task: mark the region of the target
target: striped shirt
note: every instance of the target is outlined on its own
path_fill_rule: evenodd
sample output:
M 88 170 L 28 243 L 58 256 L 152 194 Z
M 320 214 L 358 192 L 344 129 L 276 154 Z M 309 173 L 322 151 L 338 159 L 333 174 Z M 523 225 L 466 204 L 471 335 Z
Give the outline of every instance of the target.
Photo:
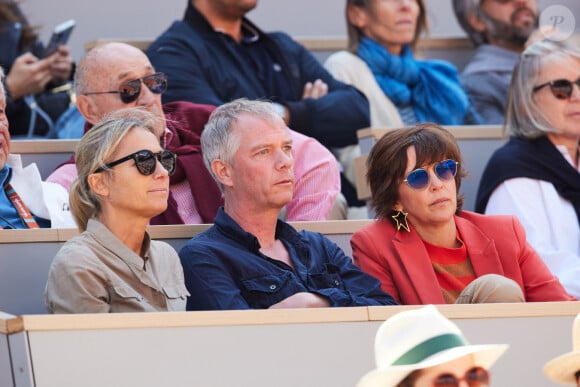
M 429 256 L 438 282 L 445 300 L 449 304 L 454 303 L 465 287 L 476 278 L 473 267 L 467 253 L 466 247 L 464 243 L 458 248 L 447 248 L 433 245 L 423 241 Z

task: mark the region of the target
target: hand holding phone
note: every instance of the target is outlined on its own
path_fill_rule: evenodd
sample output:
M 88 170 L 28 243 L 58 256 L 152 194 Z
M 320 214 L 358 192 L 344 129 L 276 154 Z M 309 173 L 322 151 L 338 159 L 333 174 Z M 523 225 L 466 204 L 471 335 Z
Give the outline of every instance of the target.
M 54 53 L 59 45 L 66 45 L 74 28 L 76 24 L 75 20 L 71 19 L 57 25 L 53 31 L 52 35 L 46 48 L 44 53 L 44 57 L 48 57 Z

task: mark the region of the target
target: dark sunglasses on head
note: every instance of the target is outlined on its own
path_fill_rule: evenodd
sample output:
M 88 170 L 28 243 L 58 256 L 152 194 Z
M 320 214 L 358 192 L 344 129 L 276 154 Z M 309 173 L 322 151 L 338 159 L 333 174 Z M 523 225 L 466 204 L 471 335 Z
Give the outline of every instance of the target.
M 566 79 L 560 79 L 544 83 L 533 88 L 534 93 L 543 88 L 550 85 L 550 89 L 555 98 L 564 100 L 570 98 L 573 92 L 573 87 L 575 83 L 580 89 L 580 77 L 577 80 L 573 82 Z
M 102 172 L 113 167 L 129 160 L 135 160 L 135 165 L 139 173 L 146 176 L 150 175 L 155 171 L 157 160 L 161 163 L 162 167 L 168 171 L 169 176 L 174 173 L 176 165 L 177 155 L 173 152 L 167 150 L 163 150 L 157 153 L 154 153 L 149 150 L 140 150 L 125 157 L 106 164 L 102 167 L 100 167 L 94 172 L 97 173 Z
M 461 381 L 465 381 L 469 387 L 484 387 L 489 386 L 490 377 L 489 372 L 485 369 L 481 367 L 475 367 L 468 370 L 462 378 L 458 378 L 452 374 L 444 374 L 440 375 L 435 379 L 433 383 L 433 387 L 458 387 Z
M 419 168 L 409 173 L 403 181 L 407 183 L 410 187 L 414 189 L 419 190 L 423 189 L 427 187 L 429 183 L 429 172 L 423 168 Z M 450 159 L 436 163 L 434 166 L 434 170 L 436 175 L 442 180 L 447 180 L 451 179 L 456 175 L 457 171 L 458 162 Z
M 161 94 L 167 89 L 167 76 L 163 73 L 159 72 L 123 83 L 117 91 L 90 92 L 84 93 L 84 95 L 107 94 L 119 94 L 122 102 L 126 104 L 132 103 L 139 97 L 141 90 L 141 82 L 154 94 Z

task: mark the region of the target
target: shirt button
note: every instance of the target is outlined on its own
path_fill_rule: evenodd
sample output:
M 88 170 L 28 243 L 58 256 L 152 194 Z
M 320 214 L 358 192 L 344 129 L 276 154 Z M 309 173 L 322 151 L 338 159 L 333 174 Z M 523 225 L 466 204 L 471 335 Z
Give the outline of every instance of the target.
M 337 280 L 334 281 L 335 286 L 339 286 L 340 282 Z
M 270 285 L 270 290 L 274 290 L 278 287 L 274 284 Z

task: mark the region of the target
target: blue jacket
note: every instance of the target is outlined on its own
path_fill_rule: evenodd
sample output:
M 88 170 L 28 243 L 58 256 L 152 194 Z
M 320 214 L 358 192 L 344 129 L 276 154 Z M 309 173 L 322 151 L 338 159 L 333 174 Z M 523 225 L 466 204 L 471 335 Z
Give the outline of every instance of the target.
M 186 285 L 191 295 L 187 303 L 187 310 L 265 309 L 298 292 L 309 292 L 318 294 L 327 298 L 332 306 L 355 306 L 396 304 L 393 298 L 380 289 L 380 282 L 373 277 L 361 271 L 339 247 L 319 233 L 304 231 L 299 232 L 283 221 L 277 221 L 276 237 L 284 243 L 294 265 L 294 269 L 284 263 L 266 256 L 259 251 L 260 247 L 257 237 L 245 231 L 220 207 L 212 227 L 191 239 L 181 250 L 179 254 L 184 271 Z
M 243 18 L 244 30 L 252 34 L 258 40 L 238 43 L 225 34 L 215 31 L 203 16 L 190 3 L 182 21 L 175 21 L 152 45 L 146 53 L 157 70 L 166 73 L 169 79 L 168 89 L 163 96 L 163 102 L 183 100 L 204 104 L 219 105 L 237 98 L 266 99 L 281 103 L 289 108 L 291 121 L 289 126 L 293 129 L 318 140 L 327 147 L 341 147 L 357 143 L 356 130 L 370 126 L 369 107 L 366 97 L 355 88 L 335 80 L 307 50 L 284 33 L 264 33 L 248 20 Z M 302 100 L 304 84 L 320 79 L 328 85 L 328 94 L 322 98 Z

